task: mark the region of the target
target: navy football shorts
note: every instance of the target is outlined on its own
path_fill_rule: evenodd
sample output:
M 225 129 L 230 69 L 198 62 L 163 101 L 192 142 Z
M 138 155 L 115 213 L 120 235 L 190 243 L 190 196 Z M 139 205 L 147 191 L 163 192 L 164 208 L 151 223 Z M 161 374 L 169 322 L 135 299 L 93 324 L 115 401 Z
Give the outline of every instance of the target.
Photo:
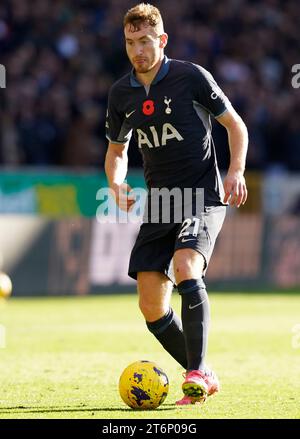
M 175 250 L 183 248 L 191 248 L 204 255 L 205 263 L 204 275 L 206 271 L 212 254 L 216 239 L 220 231 L 224 221 L 226 212 L 226 206 L 206 206 L 200 216 L 196 218 L 188 218 L 184 219 L 183 223 L 160 223 L 156 224 L 150 223 L 143 223 L 141 227 L 134 246 L 131 253 L 128 273 L 133 279 L 137 279 L 137 273 L 147 271 L 157 271 L 166 274 L 175 284 L 171 263 Z

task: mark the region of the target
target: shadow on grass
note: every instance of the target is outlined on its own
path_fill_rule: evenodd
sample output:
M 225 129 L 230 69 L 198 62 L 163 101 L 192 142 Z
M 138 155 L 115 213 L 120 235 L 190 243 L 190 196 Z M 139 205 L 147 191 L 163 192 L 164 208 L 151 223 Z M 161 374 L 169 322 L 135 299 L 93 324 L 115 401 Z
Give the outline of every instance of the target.
M 55 407 L 51 408 L 52 407 L 22 407 L 18 406 L 12 407 L 4 407 L 0 408 L 0 414 L 25 413 L 43 413 L 58 412 L 56 413 L 65 412 L 113 412 L 117 411 L 126 412 L 143 412 L 166 411 L 173 410 L 176 406 L 171 404 L 167 404 L 157 409 L 141 410 L 137 409 L 125 408 L 107 408 L 109 407 L 102 408 L 96 407 L 98 408 L 86 408 L 82 406 L 78 407 L 63 407 L 59 408 Z

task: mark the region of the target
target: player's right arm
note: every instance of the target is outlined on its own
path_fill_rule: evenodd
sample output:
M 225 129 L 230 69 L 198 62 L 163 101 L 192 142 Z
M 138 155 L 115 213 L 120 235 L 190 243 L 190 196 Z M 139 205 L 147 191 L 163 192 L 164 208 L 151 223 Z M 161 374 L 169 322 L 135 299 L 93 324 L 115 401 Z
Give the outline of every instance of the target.
M 105 170 L 110 189 L 112 189 L 116 202 L 120 209 L 128 211 L 134 202 L 134 196 L 128 195 L 132 188 L 125 182 L 128 168 L 128 156 L 127 152 L 128 150 L 129 142 L 122 144 L 109 142 L 108 150 L 107 150 L 105 162 Z
M 109 142 L 108 148 L 105 161 L 105 170 L 108 182 L 110 187 L 113 192 L 116 202 L 120 209 L 128 211 L 134 202 L 134 199 L 133 195 L 129 195 L 131 188 L 125 181 L 128 168 L 128 148 L 132 132 L 132 128 L 130 125 L 121 101 L 122 92 L 118 91 L 118 86 L 116 83 L 110 90 L 108 98 L 108 105 L 106 119 L 106 136 Z

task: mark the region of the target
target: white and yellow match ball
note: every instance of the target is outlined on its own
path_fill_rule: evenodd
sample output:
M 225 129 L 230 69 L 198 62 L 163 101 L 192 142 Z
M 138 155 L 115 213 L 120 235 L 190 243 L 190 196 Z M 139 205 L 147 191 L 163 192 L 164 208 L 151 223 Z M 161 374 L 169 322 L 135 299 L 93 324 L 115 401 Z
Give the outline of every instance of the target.
M 0 298 L 7 298 L 11 295 L 12 291 L 12 283 L 10 278 L 6 273 L 2 272 L 0 272 Z

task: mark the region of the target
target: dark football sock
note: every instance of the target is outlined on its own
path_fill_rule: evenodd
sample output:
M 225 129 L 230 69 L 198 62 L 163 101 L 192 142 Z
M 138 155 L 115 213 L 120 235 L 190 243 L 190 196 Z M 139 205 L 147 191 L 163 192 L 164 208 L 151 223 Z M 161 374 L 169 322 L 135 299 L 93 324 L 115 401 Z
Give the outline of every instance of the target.
M 177 287 L 182 299 L 182 322 L 185 340 L 187 359 L 187 370 L 200 370 L 205 368 L 204 361 L 207 347 L 209 322 L 210 316 L 209 301 L 204 282 L 202 279 L 191 279 L 180 282 Z
M 181 322 L 178 316 L 174 313 L 172 309 L 170 308 L 166 315 L 156 321 L 152 322 L 145 322 L 149 330 L 156 338 L 170 355 L 185 369 L 187 368 L 187 361 L 186 356 L 185 341 L 183 333 L 182 326 Z

